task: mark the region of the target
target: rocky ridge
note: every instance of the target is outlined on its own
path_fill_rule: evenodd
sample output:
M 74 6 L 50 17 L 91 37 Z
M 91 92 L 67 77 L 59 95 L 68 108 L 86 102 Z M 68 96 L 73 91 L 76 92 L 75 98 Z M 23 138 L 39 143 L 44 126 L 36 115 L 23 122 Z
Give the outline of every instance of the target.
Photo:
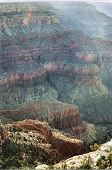
M 100 126 L 98 127 L 93 124 L 87 123 L 81 120 L 80 115 L 79 109 L 75 105 L 71 104 L 63 103 L 58 101 L 52 102 L 47 102 L 41 101 L 39 102 L 34 102 L 25 106 L 21 107 L 16 110 L 5 110 L 0 112 L 1 117 L 3 116 L 7 119 L 12 121 L 18 121 L 28 119 L 37 119 L 41 121 L 45 121 L 48 122 L 51 127 L 70 134 L 76 138 L 85 141 L 86 145 L 88 145 L 92 143 L 94 143 L 94 141 L 103 142 L 107 137 L 106 133 L 107 129 Z M 100 137 L 99 135 L 100 132 Z
M 67 135 L 55 130 L 55 131 L 45 122 L 41 122 L 37 120 L 35 120 L 27 119 L 23 121 L 15 122 L 12 124 L 8 124 L 4 126 L 5 130 L 4 131 L 3 126 L 1 126 L 2 130 L 1 137 L 1 166 L 3 169 L 9 167 L 14 164 L 13 159 L 18 162 L 17 163 L 14 167 L 28 166 L 26 165 L 32 166 L 36 165 L 39 162 L 43 163 L 54 164 L 55 162 L 59 162 L 60 160 L 65 159 L 71 156 L 84 153 L 84 145 L 82 141 L 75 139 L 71 136 L 67 136 Z M 67 148 L 66 150 L 64 149 Z
M 112 167 L 112 140 L 110 140 L 110 141 L 100 146 L 98 150 L 96 150 L 96 151 L 81 155 L 77 156 L 75 156 L 64 161 L 60 162 L 60 163 L 53 166 L 52 169 L 68 169 L 66 170 L 73 169 L 111 169 Z M 37 170 L 39 170 L 39 168 L 43 170 L 47 170 L 51 168 L 50 167 L 46 165 L 42 164 L 44 165 L 37 166 L 36 169 Z
M 70 28 L 62 24 L 62 20 L 59 19 L 59 15 L 57 15 L 56 11 L 53 11 L 53 7 L 48 4 L 34 3 L 31 4 L 32 9 L 29 9 L 28 4 L 22 3 L 24 4 L 11 4 L 10 7 L 13 11 L 8 10 L 6 4 L 3 4 L 3 11 L 1 7 L 1 21 L 2 25 L 0 31 L 0 75 L 0 106 L 1 110 L 17 109 L 23 105 L 35 101 L 59 101 L 66 103 L 77 105 L 80 111 L 82 119 L 96 124 L 103 123 L 107 123 L 111 124 L 112 119 L 111 114 L 111 107 L 112 99 L 107 86 L 105 86 L 101 71 L 99 65 L 100 65 L 99 61 L 97 45 L 100 49 L 101 42 L 105 46 L 106 42 L 94 40 L 90 37 L 79 30 L 70 29 Z M 15 24 L 11 25 L 12 20 L 15 16 Z M 40 20 L 43 22 L 35 21 L 35 17 Z M 111 46 L 111 42 L 109 42 L 109 47 Z M 108 107 L 108 112 L 106 111 Z

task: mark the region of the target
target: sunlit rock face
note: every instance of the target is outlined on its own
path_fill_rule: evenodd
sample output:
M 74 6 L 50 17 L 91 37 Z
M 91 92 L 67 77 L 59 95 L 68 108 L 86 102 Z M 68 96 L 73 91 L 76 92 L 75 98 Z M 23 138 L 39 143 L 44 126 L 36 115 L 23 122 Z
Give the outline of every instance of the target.
M 81 119 L 94 123 L 107 123 L 111 124 L 112 120 L 112 108 L 111 110 L 112 99 L 108 88 L 102 79 L 103 72 L 101 71 L 100 62 L 101 57 L 98 54 L 98 47 L 107 44 L 103 41 L 95 40 L 77 29 L 63 25 L 62 21 L 51 5 L 42 3 L 34 3 L 30 4 L 31 8 L 25 3 L 21 4 L 10 4 L 10 10 L 4 5 L 2 9 L 0 9 L 1 13 L 0 24 L 1 25 L 0 32 L 0 106 L 1 110 L 17 109 L 23 105 L 36 101 L 60 101 L 66 103 L 77 105 L 81 114 Z
M 8 124 L 3 127 L 3 125 L 0 125 L 0 129 L 2 129 L 2 133 L 0 134 L 1 140 L 0 150 L 2 156 L 1 160 L 5 160 L 1 162 L 1 168 L 6 168 L 10 167 L 10 164 L 13 164 L 11 160 L 12 154 L 15 162 L 16 160 L 18 163 L 18 156 L 16 155 L 19 155 L 19 159 L 20 163 L 15 165 L 16 169 L 18 167 L 24 167 L 27 165 L 28 167 L 36 165 L 39 163 L 42 164 L 42 163 L 53 164 L 69 157 L 74 155 L 83 154 L 84 152 L 84 145 L 83 141 L 76 139 L 72 136 L 67 136 L 67 134 L 64 134 L 51 128 L 46 122 L 43 122 L 36 120 L 27 119 L 23 121 L 13 122 L 12 124 Z M 7 160 L 6 162 L 7 158 L 8 156 L 8 162 Z M 24 156 L 25 160 L 23 158 Z M 33 161 L 28 161 L 31 160 Z

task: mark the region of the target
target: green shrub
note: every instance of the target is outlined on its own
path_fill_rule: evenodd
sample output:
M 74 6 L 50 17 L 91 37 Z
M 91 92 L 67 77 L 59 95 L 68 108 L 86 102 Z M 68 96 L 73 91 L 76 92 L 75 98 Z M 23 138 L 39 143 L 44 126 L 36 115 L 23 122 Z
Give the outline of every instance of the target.
M 107 157 L 110 167 L 112 167 L 112 150 Z
M 90 149 L 91 151 L 95 151 L 99 149 L 100 145 L 96 143 L 94 145 L 90 145 Z
M 83 164 L 78 168 L 81 169 L 92 169 L 92 166 L 93 162 L 91 157 L 90 156 L 86 157 L 85 155 L 85 157 L 81 164 Z
M 106 156 L 101 156 L 98 160 L 96 166 L 100 169 L 105 169 L 110 166 L 109 163 L 108 158 L 104 157 Z
M 62 169 L 66 169 L 67 167 L 67 165 L 65 161 L 63 161 L 62 164 Z

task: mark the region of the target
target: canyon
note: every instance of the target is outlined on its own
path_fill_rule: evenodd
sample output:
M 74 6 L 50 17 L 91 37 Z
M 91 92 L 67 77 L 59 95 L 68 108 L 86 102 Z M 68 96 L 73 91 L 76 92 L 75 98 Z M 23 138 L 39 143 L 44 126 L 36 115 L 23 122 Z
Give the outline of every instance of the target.
M 111 139 L 112 119 L 112 90 L 111 86 L 112 82 L 112 58 L 111 53 L 112 39 L 107 37 L 111 32 L 110 27 L 112 23 L 111 17 L 105 16 L 94 7 L 94 5 L 86 3 L 73 3 L 71 7 L 71 2 L 65 4 L 62 9 L 58 9 L 58 5 L 54 3 L 52 4 L 43 2 L 15 3 L 8 4 L 10 8 L 7 8 L 7 4 L 1 4 L 0 11 L 0 114 L 2 138 L 0 153 L 2 153 L 2 164 L 2 168 L 6 168 L 7 160 L 10 168 L 10 160 L 12 160 L 12 166 L 14 162 L 8 153 L 10 149 L 17 150 L 19 156 L 14 152 L 14 158 L 17 162 L 18 167 L 30 166 L 30 161 L 34 161 L 32 165 L 38 168 L 37 164 L 54 164 L 70 157 L 90 151 L 90 146 L 96 142 L 99 144 Z M 108 26 L 108 31 L 105 35 L 101 32 L 107 27 L 103 25 L 104 21 Z M 85 20 L 83 20 L 82 14 L 78 14 L 79 9 L 82 10 Z M 93 19 L 91 22 L 90 18 L 93 14 Z M 89 10 L 90 16 L 86 17 Z M 21 158 L 19 163 L 18 161 L 19 157 Z M 70 18 L 73 14 L 74 18 Z M 101 25 L 98 25 L 98 20 Z M 96 15 L 97 20 L 94 19 Z M 96 29 L 97 25 L 99 30 Z M 22 147 L 24 148 L 22 152 Z

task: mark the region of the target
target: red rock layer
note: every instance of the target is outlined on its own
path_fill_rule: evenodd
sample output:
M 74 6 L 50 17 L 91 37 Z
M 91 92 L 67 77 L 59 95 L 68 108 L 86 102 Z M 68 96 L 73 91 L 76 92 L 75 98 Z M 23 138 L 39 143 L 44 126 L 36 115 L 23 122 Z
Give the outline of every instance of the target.
M 33 119 L 37 119 L 46 121 L 53 127 L 61 129 L 70 128 L 68 127 L 76 126 L 80 124 L 80 116 L 78 108 L 75 105 L 63 103 L 57 101 L 53 102 L 47 102 L 42 101 L 38 102 L 33 102 L 32 104 L 25 106 L 18 108 L 20 109 L 14 110 L 7 110 L 1 111 L 1 115 L 2 113 L 6 118 L 11 119 L 14 121 L 15 121 L 32 118 Z
M 47 143 L 50 143 L 52 145 L 53 149 L 56 149 L 58 153 L 59 157 L 64 158 L 69 157 L 74 155 L 83 154 L 84 152 L 84 146 L 82 141 L 80 140 L 75 139 L 70 137 L 68 137 L 59 132 L 53 132 L 49 125 L 46 123 L 41 122 L 37 120 L 23 120 L 25 121 L 21 121 L 16 123 L 11 124 L 12 128 L 15 128 L 23 130 L 33 131 L 38 133 L 44 137 Z
M 67 66 L 64 64 L 60 64 L 50 63 L 41 68 L 36 72 L 24 73 L 20 73 L 14 74 L 9 76 L 5 79 L 0 80 L 0 86 L 11 85 L 9 86 L 13 85 L 17 85 L 22 84 L 26 81 L 31 81 L 36 78 L 36 79 L 41 78 L 45 79 L 45 77 L 49 74 L 56 74 L 68 76 L 74 78 L 76 78 L 76 76 L 80 77 L 80 81 L 85 79 L 85 83 L 87 80 L 87 82 L 91 82 L 96 84 L 97 81 L 93 81 L 99 79 L 99 71 L 94 67 L 88 68 L 84 67 L 80 68 L 75 67 Z

